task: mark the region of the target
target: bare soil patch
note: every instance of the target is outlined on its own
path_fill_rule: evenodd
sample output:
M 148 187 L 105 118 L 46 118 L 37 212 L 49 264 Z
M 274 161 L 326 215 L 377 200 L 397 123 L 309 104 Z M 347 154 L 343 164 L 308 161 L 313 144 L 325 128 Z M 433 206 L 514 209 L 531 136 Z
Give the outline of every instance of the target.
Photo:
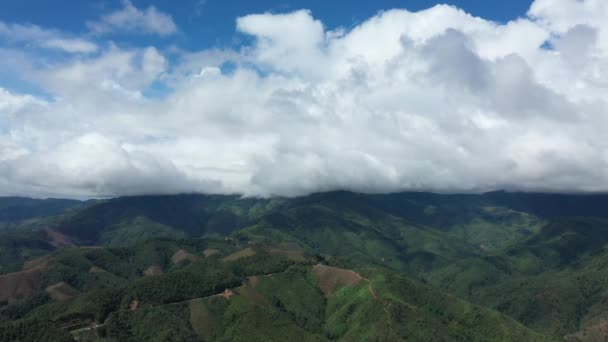
M 97 266 L 92 266 L 89 270 L 88 272 L 91 273 L 100 273 L 107 272 L 107 271 Z
M 237 294 L 253 303 L 260 305 L 269 305 L 271 304 L 269 300 L 263 296 L 255 289 L 258 284 L 260 280 L 258 276 L 250 276 L 245 279 L 242 286 L 235 288 L 234 290 Z
M 219 294 L 216 296 L 222 297 L 228 299 L 233 296 L 234 296 L 234 292 L 232 290 L 228 289 L 225 290 L 225 291 L 220 294 Z
M 254 288 L 256 287 L 259 282 L 259 278 L 256 276 L 250 276 L 245 280 L 245 284 L 244 285 Z
M 268 253 L 280 255 L 288 259 L 289 260 L 297 262 L 303 262 L 307 261 L 304 252 L 300 251 L 288 251 L 280 249 L 274 248 L 270 248 Z
M 47 269 L 54 260 L 55 259 L 51 256 L 47 255 L 48 256 L 44 256 L 34 259 L 30 260 L 24 263 L 22 267 L 23 270 L 31 270 L 36 269 L 43 270 Z
M 58 231 L 49 228 L 45 230 L 46 233 L 49 240 L 50 244 L 57 248 L 69 246 L 76 246 L 76 244 L 74 240 L 68 236 Z
M 351 270 L 336 268 L 319 264 L 314 266 L 313 267 L 313 274 L 318 278 L 320 287 L 327 298 L 339 287 L 348 286 L 353 286 L 359 283 L 363 278 L 357 273 Z
M 279 244 L 275 247 L 268 248 L 268 253 L 279 255 L 288 259 L 292 261 L 299 262 L 303 262 L 307 261 L 304 251 L 297 243 L 293 242 L 284 242 Z
M 222 259 L 224 260 L 222 261 L 232 261 L 237 260 L 243 258 L 252 256 L 256 254 L 256 252 L 253 248 L 249 247 L 248 247 L 244 249 L 231 254 Z
M 46 288 L 45 291 L 49 296 L 52 300 L 62 302 L 67 301 L 74 298 L 78 296 L 79 292 L 68 284 L 64 282 L 61 282 L 54 285 L 52 285 Z
M 248 285 L 244 285 L 233 289 L 237 294 L 251 302 L 258 305 L 271 305 L 270 301 L 259 293 L 254 287 Z
M 569 342 L 603 342 L 608 340 L 608 320 L 603 320 L 587 326 L 579 332 L 569 335 L 565 336 L 564 339 Z
M 150 266 L 142 273 L 146 276 L 155 276 L 162 275 L 163 273 L 163 271 L 161 267 L 157 265 L 154 265 Z
M 193 329 L 197 335 L 207 341 L 213 340 L 218 333 L 220 326 L 218 322 L 209 311 L 205 306 L 201 299 L 189 301 L 190 317 L 190 323 Z
M 185 261 L 195 262 L 201 260 L 201 258 L 200 257 L 193 254 L 189 253 L 182 249 L 180 249 L 172 256 L 172 260 L 173 264 L 177 264 L 181 263 Z
M 18 300 L 31 297 L 41 290 L 41 267 L 36 267 L 34 268 L 23 271 L 5 274 L 0 276 L 0 302 L 4 302 L 13 303 Z
M 219 254 L 220 252 L 220 251 L 216 249 L 212 249 L 208 248 L 203 251 L 203 255 L 206 257 L 208 257 Z

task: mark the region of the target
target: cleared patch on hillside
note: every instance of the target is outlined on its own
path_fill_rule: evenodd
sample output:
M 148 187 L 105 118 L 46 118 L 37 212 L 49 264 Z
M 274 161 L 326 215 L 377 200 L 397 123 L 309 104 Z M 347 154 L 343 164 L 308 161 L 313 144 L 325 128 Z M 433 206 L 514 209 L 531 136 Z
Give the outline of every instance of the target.
M 279 255 L 288 259 L 295 262 L 303 262 L 307 261 L 304 251 L 297 243 L 289 242 L 283 242 L 276 246 L 268 249 L 268 253 Z
M 595 323 L 595 324 L 587 326 L 582 330 L 576 333 L 569 335 L 567 335 L 564 339 L 569 342 L 601 342 L 608 341 L 608 320 L 604 320 Z
M 249 247 L 248 247 L 244 249 L 233 253 L 223 258 L 223 261 L 232 261 L 252 256 L 256 254 L 256 252 L 253 248 Z
M 107 271 L 97 266 L 92 266 L 89 270 L 88 272 L 91 273 L 102 273 L 107 272 Z
M 255 288 L 259 282 L 259 278 L 256 276 L 250 276 L 245 280 L 245 284 L 243 285 L 249 286 L 253 288 Z
M 157 265 L 154 265 L 150 266 L 142 273 L 146 276 L 155 276 L 162 275 L 163 273 L 163 271 L 161 267 Z
M 363 278 L 357 273 L 351 270 L 342 269 L 319 264 L 312 267 L 312 271 L 319 281 L 319 286 L 327 298 L 339 287 L 348 286 L 353 286 L 359 283 Z
M 222 297 L 226 299 L 230 299 L 233 295 L 234 297 L 234 293 L 233 291 L 229 289 L 225 289 L 225 291 L 217 295 L 217 296 Z
M 41 268 L 35 268 L 24 271 L 10 273 L 0 276 L 0 302 L 4 302 L 13 303 L 18 300 L 31 297 L 41 289 Z
M 54 285 L 52 285 L 46 288 L 45 291 L 49 296 L 52 300 L 56 301 L 61 302 L 67 301 L 76 297 L 79 293 L 78 291 L 65 282 L 61 282 Z
M 604 298 L 589 309 L 585 317 L 583 317 L 580 331 L 566 336 L 564 340 L 571 342 L 585 342 L 608 341 L 608 300 Z
M 22 268 L 24 271 L 29 270 L 38 269 L 43 270 L 47 269 L 54 260 L 54 258 L 48 255 L 44 256 L 34 259 L 28 261 L 23 264 Z
M 49 240 L 49 243 L 56 248 L 72 246 L 76 246 L 76 244 L 74 240 L 68 236 L 60 232 L 53 229 L 46 229 L 45 231 Z
M 197 256 L 193 254 L 189 253 L 182 249 L 180 249 L 173 255 L 171 259 L 173 263 L 174 264 L 178 264 L 187 261 L 191 262 L 195 262 L 201 260 L 201 257 Z
M 307 261 L 305 254 L 301 251 L 288 251 L 280 249 L 275 248 L 271 248 L 267 251 L 271 254 L 279 255 L 289 260 L 296 262 L 303 262 Z
M 211 248 L 210 248 L 203 250 L 203 255 L 206 257 L 210 257 L 214 255 L 219 254 L 220 252 L 219 250 Z
M 219 322 L 215 319 L 211 313 L 206 307 L 201 299 L 197 299 L 189 302 L 190 316 L 190 324 L 197 335 L 206 341 L 214 340 L 219 332 L 220 326 Z
M 235 292 L 242 297 L 255 304 L 262 305 L 269 305 L 270 301 L 259 293 L 255 288 L 259 281 L 259 277 L 253 276 L 248 278 L 244 281 L 243 285 L 234 289 Z

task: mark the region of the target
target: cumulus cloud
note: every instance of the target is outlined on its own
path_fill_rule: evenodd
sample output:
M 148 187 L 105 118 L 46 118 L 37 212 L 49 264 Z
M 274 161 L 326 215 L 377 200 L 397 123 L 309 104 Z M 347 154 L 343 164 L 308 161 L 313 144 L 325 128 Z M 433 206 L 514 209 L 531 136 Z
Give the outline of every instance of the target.
M 91 21 L 86 23 L 91 31 L 96 34 L 105 34 L 115 32 L 129 32 L 149 34 L 154 34 L 162 36 L 167 36 L 176 33 L 178 29 L 172 18 L 169 14 L 159 11 L 156 7 L 151 6 L 144 10 L 137 9 L 129 0 L 124 0 L 122 9 L 116 11 L 102 16 L 98 21 Z
M 8 178 L 21 184 L 30 191 L 40 191 L 44 194 L 55 194 L 67 192 L 82 196 L 94 193 L 104 196 L 113 195 L 119 192 L 131 194 L 148 193 L 152 192 L 161 194 L 165 193 L 186 192 L 207 190 L 216 191 L 221 190 L 221 184 L 189 179 L 171 163 L 165 159 L 159 160 L 141 151 L 130 151 L 127 147 L 108 137 L 93 133 L 88 133 L 61 144 L 49 151 L 40 151 L 18 158 L 15 162 L 2 165 L 0 169 Z M 49 183 L 55 184 L 53 189 L 48 188 Z
M 422 11 L 394 10 L 383 12 L 350 29 L 328 29 L 308 11 L 248 15 L 237 19 L 237 30 L 254 38 L 252 44 L 237 50 L 176 51 L 179 62 L 171 64 L 168 57 L 154 47 L 124 49 L 112 45 L 95 56 L 79 56 L 50 65 L 33 66 L 27 77 L 53 95 L 52 101 L 6 91 L 0 93 L 0 194 L 79 197 L 155 193 L 197 192 L 295 196 L 313 192 L 341 189 L 368 192 L 412 190 L 459 191 L 482 191 L 500 188 L 563 191 L 608 191 L 608 146 L 604 131 L 608 124 L 608 47 L 602 38 L 608 27 L 608 13 L 603 0 L 535 0 L 527 17 L 502 24 L 474 17 L 452 6 L 438 6 Z M 146 91 L 160 83 L 172 89 L 163 97 L 146 97 Z M 226 62 L 236 66 L 229 73 L 224 70 Z
M 9 42 L 20 43 L 41 48 L 58 50 L 70 53 L 92 53 L 97 51 L 98 47 L 95 43 L 83 38 L 79 38 L 68 35 L 57 30 L 45 29 L 35 25 L 26 25 L 6 23 L 0 21 L 0 37 Z

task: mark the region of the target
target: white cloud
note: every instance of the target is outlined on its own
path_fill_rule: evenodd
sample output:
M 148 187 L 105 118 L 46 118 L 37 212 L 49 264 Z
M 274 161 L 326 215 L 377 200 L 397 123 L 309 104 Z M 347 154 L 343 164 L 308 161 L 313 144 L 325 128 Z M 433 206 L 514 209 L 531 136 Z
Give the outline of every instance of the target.
M 6 42 L 22 43 L 42 48 L 58 50 L 70 53 L 92 53 L 98 51 L 98 46 L 94 43 L 86 39 L 73 37 L 59 31 L 44 29 L 35 25 L 26 25 L 5 23 L 0 21 L 0 35 Z
M 93 43 L 85 40 L 77 39 L 64 39 L 54 38 L 41 43 L 41 46 L 48 48 L 61 50 L 72 53 L 80 53 L 78 52 L 87 53 L 91 53 L 97 51 L 97 46 Z
M 49 151 L 41 151 L 24 156 L 4 165 L 0 169 L 11 180 L 21 184 L 27 189 L 42 191 L 44 195 L 62 194 L 60 192 L 69 192 L 79 196 L 94 193 L 104 196 L 115 195 L 119 193 L 140 194 L 186 192 L 206 190 L 221 191 L 220 184 L 188 179 L 186 175 L 165 159 L 157 159 L 143 152 L 137 151 L 129 151 L 118 142 L 108 137 L 94 133 L 89 133 L 63 143 Z M 49 183 L 55 186 L 51 189 L 47 188 Z
M 129 0 L 124 0 L 122 9 L 102 16 L 98 21 L 91 21 L 86 24 L 94 34 L 105 34 L 120 31 L 135 33 L 154 34 L 162 36 L 166 36 L 176 33 L 178 29 L 172 18 L 169 14 L 159 11 L 156 7 L 151 6 L 144 10 L 137 9 Z
M 409 190 L 480 191 L 506 187 L 528 190 L 583 191 L 608 191 L 608 146 L 604 131 L 608 124 L 608 48 L 602 39 L 608 17 L 599 1 L 586 1 L 585 6 L 566 0 L 536 0 L 528 17 L 500 24 L 471 16 L 451 6 L 437 6 L 425 11 L 390 10 L 379 14 L 349 30 L 329 31 L 307 11 L 279 14 L 248 15 L 237 20 L 237 29 L 255 38 L 253 45 L 238 51 L 206 50 L 189 53 L 174 50 L 182 62 L 172 66 L 157 48 L 123 49 L 113 45 L 93 56 L 76 56 L 60 63 L 30 67 L 27 77 L 53 95 L 56 100 L 32 105 L 33 97 L 0 91 L 0 153 L 8 157 L 0 158 L 0 194 L 72 196 L 105 196 L 148 193 L 197 192 L 243 193 L 250 195 L 299 195 L 317 191 L 341 189 L 371 192 Z M 146 88 L 163 81 L 174 89 L 164 98 L 146 98 Z M 225 61 L 237 64 L 233 72 L 221 73 Z
M 279 68 L 284 71 L 292 71 L 304 73 L 308 75 L 315 75 L 322 70 L 319 63 L 324 62 L 324 47 L 325 43 L 323 26 L 321 22 L 312 18 L 310 12 L 305 10 L 301 10 L 293 13 L 276 15 L 268 14 L 248 15 L 237 20 L 237 28 L 242 32 L 257 37 L 257 48 L 251 52 L 257 62 L 270 67 Z
M 14 94 L 7 90 L 0 87 L 0 111 L 3 115 L 2 118 L 7 117 L 10 115 L 14 115 L 29 108 L 29 110 L 37 110 L 39 106 L 44 106 L 46 102 L 36 99 L 35 97 L 28 95 L 22 95 Z

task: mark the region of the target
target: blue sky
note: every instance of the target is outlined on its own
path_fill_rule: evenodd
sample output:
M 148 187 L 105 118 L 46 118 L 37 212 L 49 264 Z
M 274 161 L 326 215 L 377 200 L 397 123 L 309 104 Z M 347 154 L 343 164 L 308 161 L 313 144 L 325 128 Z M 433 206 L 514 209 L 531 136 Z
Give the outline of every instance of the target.
M 401 1 L 393 0 L 355 1 L 337 0 L 333 1 L 315 0 L 276 1 L 272 0 L 249 1 L 231 0 L 182 0 L 178 1 L 166 0 L 136 0 L 130 1 L 134 7 L 142 10 L 153 6 L 161 12 L 170 16 L 177 29 L 175 33 L 165 36 L 154 34 L 138 34 L 118 30 L 101 35 L 92 35 L 86 22 L 95 21 L 101 16 L 124 9 L 124 0 L 87 1 L 75 0 L 49 1 L 45 0 L 0 1 L 0 21 L 8 24 L 35 25 L 48 30 L 54 29 L 75 37 L 80 37 L 102 45 L 110 42 L 124 48 L 152 46 L 160 50 L 175 47 L 188 51 L 199 51 L 212 48 L 229 49 L 238 49 L 245 45 L 251 45 L 251 36 L 242 34 L 236 30 L 236 19 L 249 14 L 270 12 L 275 13 L 286 13 L 301 9 L 307 9 L 330 30 L 340 27 L 350 29 L 380 12 L 396 8 L 404 8 L 410 11 L 417 11 L 429 8 L 441 3 L 456 6 L 473 15 L 502 23 L 525 16 L 532 0 L 494 1 L 472 0 L 462 0 L 439 2 L 431 0 L 421 0 Z M 0 68 L 0 85 L 21 92 L 29 93 L 48 98 L 53 97 L 38 85 L 23 79 L 13 68 Z M 167 94 L 167 88 L 157 82 L 145 92 L 150 96 L 163 96 Z M 40 52 L 39 58 L 51 61 L 64 57 L 63 53 L 47 50 Z M 167 54 L 166 58 L 173 64 L 175 55 Z M 25 48 L 30 44 L 25 42 Z
M 155 36 L 114 35 L 109 37 L 122 44 L 167 46 L 173 44 L 185 49 L 196 50 L 213 46 L 225 47 L 242 44 L 244 38 L 235 31 L 235 19 L 246 14 L 269 12 L 277 13 L 288 12 L 299 9 L 308 9 L 330 29 L 341 27 L 349 28 L 383 10 L 398 8 L 403 8 L 413 11 L 429 8 L 439 3 L 454 5 L 473 15 L 500 22 L 505 22 L 525 15 L 532 0 L 489 1 L 485 0 L 456 0 L 439 2 L 431 0 L 378 0 L 358 1 L 336 0 L 332 1 L 320 0 L 297 0 L 293 1 L 259 0 L 253 1 L 231 0 L 155 0 L 133 0 L 133 5 L 139 8 L 145 8 L 152 5 L 172 16 L 180 31 L 178 35 L 161 39 Z M 93 1 L 71 0 L 53 1 L 47 0 L 0 1 L 0 21 L 10 22 L 28 23 L 46 27 L 51 27 L 75 33 L 83 33 L 87 32 L 86 21 L 94 20 L 101 14 L 117 10 L 123 6 L 121 1 Z

